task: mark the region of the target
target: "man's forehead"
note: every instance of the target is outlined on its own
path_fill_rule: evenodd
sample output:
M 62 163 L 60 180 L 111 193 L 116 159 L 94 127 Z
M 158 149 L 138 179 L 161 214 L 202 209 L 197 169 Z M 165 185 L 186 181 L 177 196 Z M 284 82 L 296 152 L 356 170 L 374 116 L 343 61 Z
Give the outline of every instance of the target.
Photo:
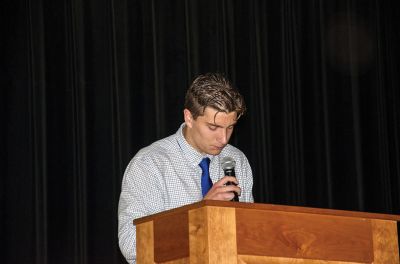
M 221 114 L 222 115 L 229 115 L 234 116 L 232 115 L 236 115 L 238 114 L 234 111 L 230 112 L 222 111 L 215 109 L 211 107 L 206 107 L 204 110 L 203 115 L 206 116 L 213 116 L 213 117 Z
M 222 112 L 214 110 L 215 111 L 205 111 L 204 115 L 202 117 L 207 124 L 214 125 L 220 127 L 230 126 L 236 124 L 237 120 L 237 113 L 235 112 L 225 113 L 227 112 Z

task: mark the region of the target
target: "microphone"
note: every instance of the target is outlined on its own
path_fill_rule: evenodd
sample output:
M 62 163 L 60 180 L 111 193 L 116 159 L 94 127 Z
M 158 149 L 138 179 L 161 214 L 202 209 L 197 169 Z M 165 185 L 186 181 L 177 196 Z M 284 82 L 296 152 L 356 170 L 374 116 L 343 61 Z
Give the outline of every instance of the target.
M 234 171 L 235 166 L 235 162 L 233 158 L 229 157 L 224 157 L 223 159 L 222 157 L 221 164 L 223 171 L 224 169 L 224 174 L 227 176 L 231 176 L 235 177 L 235 169 Z M 238 195 L 235 191 L 234 193 L 234 198 L 230 201 L 234 201 L 238 202 L 239 200 Z M 226 185 L 236 185 L 235 183 L 231 182 L 227 182 Z

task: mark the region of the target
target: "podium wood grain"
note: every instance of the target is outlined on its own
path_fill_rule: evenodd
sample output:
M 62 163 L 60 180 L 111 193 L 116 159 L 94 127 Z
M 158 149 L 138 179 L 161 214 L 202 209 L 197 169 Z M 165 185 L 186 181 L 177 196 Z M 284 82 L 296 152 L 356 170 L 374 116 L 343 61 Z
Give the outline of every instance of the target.
M 137 263 L 194 264 L 200 263 L 211 264 L 215 263 L 244 264 L 266 263 L 279 264 L 288 263 L 297 264 L 304 263 L 345 264 L 358 263 L 399 264 L 399 254 L 397 236 L 397 223 L 400 219 L 400 215 L 394 215 L 287 206 L 264 204 L 250 204 L 230 202 L 203 201 L 197 203 L 143 218 L 133 221 L 137 226 Z
M 206 207 L 195 209 L 189 212 L 189 223 L 190 251 L 190 263 L 237 263 L 236 237 L 235 210 L 234 208 L 215 207 L 215 208 Z
M 368 220 L 354 218 L 348 218 L 344 219 L 336 216 L 316 215 L 311 217 L 307 214 L 302 213 L 284 212 L 275 212 L 256 210 L 250 211 L 239 209 L 236 211 L 237 219 L 238 253 L 245 255 L 254 255 L 311 259 L 346 261 L 350 262 L 355 261 L 369 263 L 373 262 L 373 246 L 371 240 L 372 233 L 370 223 Z
M 137 263 L 154 263 L 154 241 L 153 222 L 151 221 L 136 226 L 137 231 L 136 229 L 138 235 L 136 240 L 137 248 L 139 252 L 139 254 L 137 254 Z

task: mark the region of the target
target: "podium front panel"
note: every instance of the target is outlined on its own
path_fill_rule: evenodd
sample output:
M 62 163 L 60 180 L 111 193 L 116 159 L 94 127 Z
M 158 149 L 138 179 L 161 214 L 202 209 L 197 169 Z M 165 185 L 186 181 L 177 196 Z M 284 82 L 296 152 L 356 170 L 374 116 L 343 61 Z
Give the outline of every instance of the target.
M 326 215 L 315 215 L 311 217 L 309 214 L 286 212 L 279 212 L 237 209 L 236 212 L 238 254 L 278 257 L 309 259 L 341 261 L 367 263 L 372 263 L 374 258 L 373 251 L 371 224 L 369 219 L 348 218 Z
M 135 220 L 137 227 L 137 263 L 192 264 L 202 263 L 209 264 L 217 263 L 222 264 L 288 264 L 363 264 L 367 263 L 382 264 L 399 264 L 399 254 L 397 234 L 397 222 L 400 216 L 313 208 L 210 201 L 205 201 Z

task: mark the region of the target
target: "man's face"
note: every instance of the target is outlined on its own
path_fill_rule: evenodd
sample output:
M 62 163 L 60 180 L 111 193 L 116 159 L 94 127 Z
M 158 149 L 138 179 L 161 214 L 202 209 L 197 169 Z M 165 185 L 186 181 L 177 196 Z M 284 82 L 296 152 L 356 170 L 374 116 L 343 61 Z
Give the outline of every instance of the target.
M 189 144 L 202 154 L 218 155 L 228 143 L 233 131 L 235 125 L 237 121 L 237 112 L 232 112 L 228 113 L 220 112 L 207 106 L 203 116 L 198 116 L 196 120 L 194 120 L 189 110 L 185 109 L 184 112 L 184 117 L 186 125 L 184 135 Z

